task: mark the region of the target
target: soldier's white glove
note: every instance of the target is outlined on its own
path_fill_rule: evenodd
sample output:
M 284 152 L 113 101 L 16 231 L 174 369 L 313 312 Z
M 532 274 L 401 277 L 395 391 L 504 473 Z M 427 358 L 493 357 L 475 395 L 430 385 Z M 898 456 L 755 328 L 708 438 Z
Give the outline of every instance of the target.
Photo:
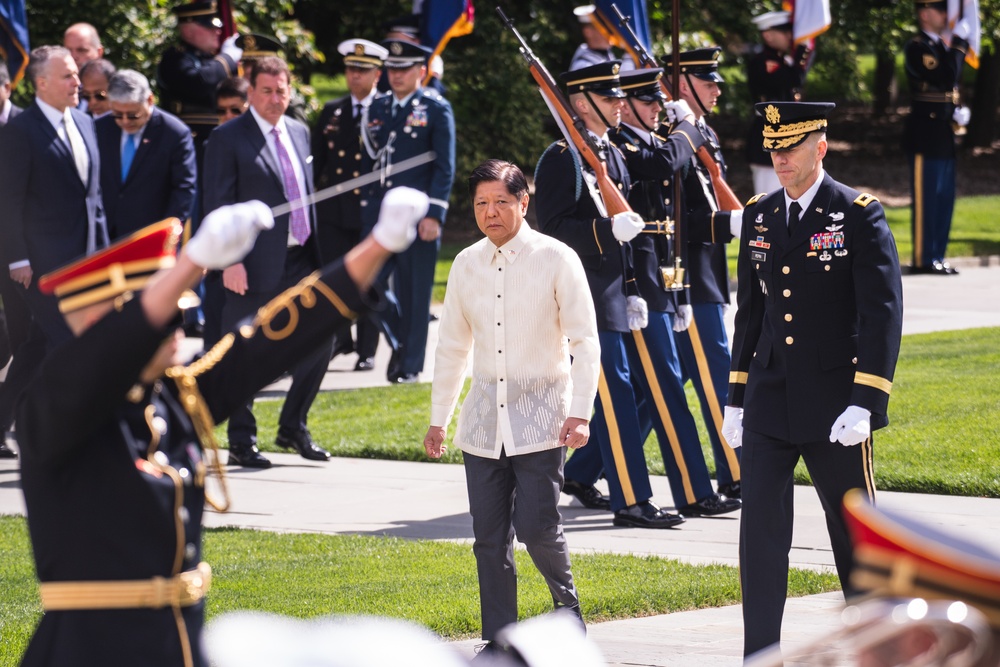
M 971 112 L 969 108 L 965 106 L 957 106 L 953 113 L 953 119 L 956 124 L 963 127 L 967 126 L 971 117 Z
M 967 19 L 963 18 L 957 22 L 952 30 L 952 36 L 968 42 L 971 31 L 971 25 Z
M 688 329 L 693 319 L 693 307 L 688 304 L 683 304 L 678 306 L 673 323 L 673 330 L 676 332 L 682 332 Z
M 274 221 L 270 208 L 261 201 L 256 200 L 221 207 L 209 213 L 202 221 L 196 233 L 184 247 L 186 253 L 193 263 L 205 269 L 223 269 L 240 262 L 252 248 L 260 231 L 273 228 Z
M 859 444 L 869 438 L 871 434 L 870 421 L 871 411 L 860 407 L 852 405 L 847 408 L 837 419 L 833 425 L 829 438 L 831 442 L 840 442 L 845 446 L 851 446 Z
M 724 419 L 721 431 L 723 437 L 728 445 L 733 449 L 741 447 L 742 443 L 743 428 L 742 424 L 743 418 L 743 407 L 725 406 L 724 411 Z
M 681 99 L 677 99 L 664 104 L 665 119 L 669 125 L 673 125 L 683 120 L 687 120 L 694 123 L 694 115 L 688 103 Z
M 629 211 L 616 214 L 612 217 L 612 231 L 615 238 L 621 242 L 628 242 L 635 238 L 644 228 L 645 224 L 641 217 L 636 213 Z
M 730 212 L 730 218 L 729 222 L 731 235 L 736 239 L 740 239 L 742 228 L 742 222 L 743 210 L 741 207 L 740 209 L 734 210 Z
M 628 323 L 630 330 L 636 331 L 645 328 L 648 323 L 648 307 L 646 301 L 642 298 L 638 296 L 627 296 L 627 308 L 626 310 Z
M 407 249 L 415 239 L 417 234 L 417 224 L 425 217 L 429 207 L 429 197 L 424 193 L 409 187 L 397 187 L 388 191 L 382 201 L 378 220 L 371 233 L 376 242 L 390 252 L 398 253 Z
M 221 53 L 228 56 L 238 63 L 242 59 L 243 50 L 237 47 L 235 43 L 239 35 L 234 33 L 223 42 L 220 48 Z

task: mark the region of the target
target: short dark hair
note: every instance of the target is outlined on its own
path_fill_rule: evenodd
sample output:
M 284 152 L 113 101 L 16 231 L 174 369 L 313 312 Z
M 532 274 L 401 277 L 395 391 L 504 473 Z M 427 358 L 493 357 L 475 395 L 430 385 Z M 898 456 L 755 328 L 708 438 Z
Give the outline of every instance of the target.
M 289 82 L 291 81 L 291 74 L 287 62 L 280 58 L 275 56 L 266 56 L 255 61 L 250 76 L 250 85 L 255 86 L 258 75 L 263 73 L 268 75 L 277 76 L 284 72 Z
M 245 102 L 248 98 L 248 93 L 249 83 L 244 77 L 230 77 L 221 81 L 216 88 L 215 97 L 216 101 L 222 98 L 231 97 L 237 97 L 241 99 Z
M 107 60 L 102 58 L 98 58 L 87 62 L 80 67 L 79 74 L 81 79 L 95 70 L 99 71 L 109 82 L 116 73 L 116 68 L 114 64 Z
M 27 77 L 37 89 L 37 80 L 45 69 L 50 59 L 59 58 L 71 57 L 71 51 L 61 46 L 46 45 L 35 48 L 31 51 L 26 72 Z
M 482 163 L 473 170 L 468 180 L 470 198 L 475 196 L 479 184 L 486 182 L 502 182 L 509 194 L 519 198 L 528 193 L 528 186 L 526 178 L 520 168 L 515 164 L 499 159 L 489 159 Z

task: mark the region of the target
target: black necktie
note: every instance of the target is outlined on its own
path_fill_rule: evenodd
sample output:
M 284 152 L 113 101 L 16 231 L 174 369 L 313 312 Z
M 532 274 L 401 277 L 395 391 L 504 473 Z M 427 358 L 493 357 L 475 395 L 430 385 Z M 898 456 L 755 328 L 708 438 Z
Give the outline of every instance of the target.
M 361 103 L 358 103 L 354 105 L 354 117 L 355 119 L 359 119 L 361 117 L 362 113 L 362 107 Z
M 800 205 L 797 201 L 793 201 L 789 207 L 788 230 L 789 237 L 793 234 L 795 226 L 799 221 L 800 215 L 802 210 Z

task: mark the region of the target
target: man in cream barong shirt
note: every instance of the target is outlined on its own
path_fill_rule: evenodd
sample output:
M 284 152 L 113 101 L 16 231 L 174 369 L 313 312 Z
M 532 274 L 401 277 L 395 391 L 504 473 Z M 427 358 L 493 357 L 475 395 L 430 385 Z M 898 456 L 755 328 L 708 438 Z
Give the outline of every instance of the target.
M 475 341 L 472 385 L 460 414 L 454 442 L 463 451 L 475 541 L 485 653 L 500 650 L 493 640 L 501 628 L 517 620 L 516 576 L 512 545 L 515 532 L 548 584 L 556 608 L 566 608 L 581 615 L 558 505 L 563 478 L 564 447 L 577 448 L 587 444 L 593 403 L 598 384 L 600 351 L 594 306 L 580 258 L 566 244 L 531 229 L 523 220 L 528 204 L 527 181 L 518 166 L 491 159 L 475 169 L 468 181 L 477 223 L 486 237 L 458 254 L 452 266 L 440 324 L 432 391 L 432 415 L 424 444 L 428 457 L 437 458 L 443 454 L 446 430 L 464 382 L 469 353 Z

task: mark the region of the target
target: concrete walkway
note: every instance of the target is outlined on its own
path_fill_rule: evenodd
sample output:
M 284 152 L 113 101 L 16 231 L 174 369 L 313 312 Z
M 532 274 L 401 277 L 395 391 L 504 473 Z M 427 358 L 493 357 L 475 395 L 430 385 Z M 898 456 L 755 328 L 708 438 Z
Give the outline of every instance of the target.
M 275 466 L 265 471 L 230 469 L 233 510 L 225 515 L 208 513 L 205 522 L 208 526 L 236 526 L 276 531 L 379 535 L 472 542 L 463 467 L 445 464 L 341 459 L 315 464 L 290 454 L 268 454 Z M 612 665 L 701 666 L 739 665 L 742 651 L 742 612 L 739 605 L 591 625 L 588 632 Z M 564 498 L 563 512 L 569 545 L 574 552 L 607 552 L 656 555 L 696 563 L 737 564 L 739 515 L 691 519 L 676 530 L 650 531 L 612 527 L 610 514 L 586 510 Z M 904 276 L 904 334 L 1000 325 L 1000 271 L 961 263 L 958 277 Z M 878 495 L 881 506 L 909 513 L 942 530 L 977 541 L 1000 554 L 1000 531 L 995 530 L 1000 500 L 882 492 Z M 819 503 L 813 488 L 796 487 L 796 511 L 791 562 L 794 567 L 831 570 L 833 561 Z M 837 593 L 789 600 L 785 614 L 784 645 L 791 649 L 838 626 L 842 597 Z M 333 389 L 383 385 L 387 355 L 382 351 L 375 372 L 353 373 L 354 354 L 333 360 L 324 386 Z M 24 513 L 16 461 L 0 460 L 0 514 Z M 670 495 L 666 477 L 653 477 L 654 497 L 667 504 Z M 454 642 L 455 649 L 469 657 L 478 641 Z M 436 336 L 436 324 L 431 325 L 431 350 Z M 433 377 L 429 366 L 423 378 Z M 270 389 L 280 393 L 280 382 Z

